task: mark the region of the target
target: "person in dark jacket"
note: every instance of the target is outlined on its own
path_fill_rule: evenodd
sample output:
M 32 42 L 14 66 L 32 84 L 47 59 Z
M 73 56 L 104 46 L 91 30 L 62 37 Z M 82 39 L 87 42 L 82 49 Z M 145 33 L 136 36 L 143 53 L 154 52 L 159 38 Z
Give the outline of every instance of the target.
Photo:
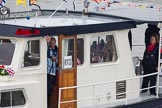
M 48 46 L 47 55 L 47 93 L 48 107 L 49 105 L 49 100 L 52 94 L 53 90 L 53 86 L 55 85 L 56 79 L 57 66 L 58 56 L 58 47 L 56 45 L 56 39 L 52 37 L 50 40 L 50 42 Z
M 145 32 L 145 41 L 146 49 L 147 47 L 150 43 L 150 39 L 151 35 L 156 34 L 159 40 L 160 36 L 160 32 L 159 34 L 160 29 L 155 25 L 151 24 L 148 24 L 148 27 Z
M 143 60 L 142 65 L 143 63 L 144 75 L 145 75 L 153 73 L 158 71 L 158 60 L 159 46 L 158 42 L 157 35 L 153 34 L 155 35 L 151 35 L 150 42 L 150 43 L 146 49 L 144 53 Z M 144 77 L 143 80 L 142 85 L 142 89 L 149 87 L 155 86 L 156 84 L 157 75 L 150 75 L 152 76 Z M 150 94 L 155 95 L 156 95 L 156 91 L 155 88 L 151 88 L 150 90 L 149 88 Z M 149 89 L 144 89 L 146 90 L 142 90 L 142 92 L 145 92 Z

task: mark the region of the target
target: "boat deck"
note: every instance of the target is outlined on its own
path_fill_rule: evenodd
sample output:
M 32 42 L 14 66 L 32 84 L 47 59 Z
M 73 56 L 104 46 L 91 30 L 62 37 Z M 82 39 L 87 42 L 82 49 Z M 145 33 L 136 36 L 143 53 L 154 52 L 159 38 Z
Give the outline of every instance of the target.
M 135 103 L 131 103 L 126 106 L 127 105 L 122 105 L 114 108 L 162 108 L 161 104 L 162 102 L 162 94 L 159 94 L 159 95 L 158 99 L 156 96 L 147 94 L 147 93 L 142 94 L 144 93 L 141 94 L 141 99 L 139 99 L 139 101 Z
M 162 102 L 162 88 L 159 88 L 159 92 L 158 96 L 156 95 L 150 95 L 149 91 L 145 92 L 146 93 L 142 93 L 138 94 L 141 96 L 138 98 L 127 101 L 126 99 L 115 101 L 117 102 L 112 103 L 108 103 L 103 105 L 95 104 L 95 100 L 94 99 L 94 103 L 93 107 L 96 108 L 115 108 L 113 107 L 118 108 L 158 108 L 162 107 L 162 106 L 160 106 Z M 162 76 L 160 76 L 160 87 L 162 84 Z M 85 108 L 92 108 L 92 106 L 88 107 L 82 107 Z M 140 82 L 141 84 L 142 82 L 142 78 Z
M 160 106 L 160 104 L 162 101 L 162 88 L 159 88 L 159 92 L 158 96 L 156 95 L 150 95 L 149 91 L 148 91 L 144 93 L 140 93 L 140 98 L 138 99 L 127 101 L 127 105 L 129 106 L 122 105 L 126 103 L 124 100 L 123 103 L 118 107 L 116 108 L 161 108 L 162 106 Z M 162 86 L 162 76 L 160 76 L 159 83 L 159 87 Z M 142 84 L 142 79 L 141 82 Z

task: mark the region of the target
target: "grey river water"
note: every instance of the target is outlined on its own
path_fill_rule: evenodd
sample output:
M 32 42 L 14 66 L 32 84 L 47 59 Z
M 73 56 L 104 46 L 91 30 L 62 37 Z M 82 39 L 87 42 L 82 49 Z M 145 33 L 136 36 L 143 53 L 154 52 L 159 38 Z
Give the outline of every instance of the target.
M 64 0 L 37 0 L 39 5 L 42 7 L 40 8 L 45 8 L 50 9 L 57 8 L 57 6 L 59 6 L 62 2 Z M 25 6 L 27 7 L 21 6 L 16 6 L 16 0 L 6 0 L 6 4 L 4 4 L 8 7 L 10 7 L 11 11 L 18 11 L 29 10 L 31 8 L 37 8 L 34 6 Z M 153 5 L 161 5 L 162 7 L 162 0 L 107 0 L 110 1 L 117 1 L 122 2 L 137 3 L 141 3 Z M 75 0 L 75 4 L 76 4 L 76 9 L 77 7 L 77 5 L 82 5 L 82 4 L 84 0 Z M 74 0 L 67 0 L 69 4 L 68 3 L 68 7 L 74 6 L 73 5 L 72 3 Z M 92 0 L 88 0 L 91 1 L 92 3 Z

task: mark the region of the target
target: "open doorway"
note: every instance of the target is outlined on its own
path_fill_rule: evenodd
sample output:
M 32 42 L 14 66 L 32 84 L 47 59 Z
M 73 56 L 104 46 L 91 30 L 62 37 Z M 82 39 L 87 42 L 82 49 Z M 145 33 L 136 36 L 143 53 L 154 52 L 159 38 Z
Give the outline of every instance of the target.
M 69 89 L 61 90 L 59 94 L 59 88 L 65 87 L 76 86 L 77 84 L 77 73 L 76 75 L 77 69 L 77 53 L 76 46 L 77 48 L 76 40 L 76 36 L 71 36 L 59 35 L 57 39 L 57 37 L 53 37 L 55 38 L 55 44 L 57 47 L 58 45 L 56 53 L 57 51 L 56 58 L 57 56 L 56 65 L 56 72 L 55 81 L 52 81 L 54 84 L 52 86 L 51 96 L 50 96 L 48 105 L 49 105 L 50 108 L 58 108 L 59 101 L 58 100 L 60 100 L 62 102 L 66 101 L 75 100 L 77 96 L 76 95 L 76 89 Z M 70 107 L 72 108 L 76 108 L 76 102 L 71 102 L 67 103 L 62 103 L 60 104 L 60 108 Z M 52 80 L 47 78 L 47 81 L 47 82 L 51 82 L 48 80 Z M 47 84 L 47 89 L 49 85 L 50 87 L 51 85 Z M 54 44 L 54 42 L 49 43 L 52 44 Z M 60 99 L 59 99 L 59 95 L 60 95 Z M 47 45 L 49 45 L 48 43 Z
M 148 94 L 155 95 L 155 96 L 159 93 L 155 90 L 158 89 L 159 79 L 159 73 L 156 73 L 160 70 L 158 70 L 159 64 L 159 58 L 160 54 L 159 50 L 160 34 L 160 29 L 157 24 L 151 24 L 145 23 L 147 24 L 142 24 L 137 26 L 137 28 L 133 29 L 132 30 L 132 36 L 133 40 L 132 41 L 133 45 L 132 49 L 133 59 L 135 65 L 135 69 L 136 75 L 141 77 L 140 84 L 141 92 L 141 96 L 144 100 L 145 99 L 145 95 L 148 96 Z M 153 73 L 156 75 L 151 75 Z M 151 89 L 147 87 L 152 87 Z M 158 87 L 153 87 L 156 86 Z M 145 76 L 146 75 L 148 76 Z
M 51 108 L 51 106 L 53 103 L 53 101 L 51 100 L 57 100 L 57 96 L 58 94 L 56 90 L 57 86 L 56 88 L 57 84 L 58 76 L 58 37 L 54 36 L 46 36 L 47 46 L 47 104 L 48 108 Z M 51 97 L 55 97 L 55 99 L 51 99 L 53 98 Z M 56 102 L 55 104 L 57 104 Z

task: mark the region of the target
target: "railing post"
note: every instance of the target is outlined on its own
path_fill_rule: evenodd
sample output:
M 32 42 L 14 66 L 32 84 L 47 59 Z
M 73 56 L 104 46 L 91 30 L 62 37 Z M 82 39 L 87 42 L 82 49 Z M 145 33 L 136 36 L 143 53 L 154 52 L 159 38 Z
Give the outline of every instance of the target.
M 159 74 L 159 68 L 158 70 L 157 78 L 156 91 L 156 95 L 158 99 L 159 95 L 159 87 L 160 81 L 159 83 L 160 79 Z
M 125 92 L 126 96 L 125 101 L 125 105 L 129 104 L 128 103 L 127 98 L 127 91 Z
M 111 81 L 99 83 L 95 83 L 86 85 L 75 86 L 69 87 L 65 87 L 59 88 L 59 92 L 58 103 L 58 108 L 62 107 L 61 106 L 61 104 L 80 101 L 87 100 L 91 101 L 92 105 L 91 103 L 91 108 L 95 108 L 95 104 L 96 106 L 97 104 L 96 102 L 98 97 L 96 97 L 95 96 L 95 87 L 105 84 L 108 84 L 113 83 L 119 81 L 126 80 L 126 82 L 130 80 L 139 79 L 145 77 L 147 77 L 153 75 L 158 75 L 157 77 L 158 77 L 157 81 L 157 85 L 156 85 L 152 87 L 144 88 L 145 91 L 145 89 L 153 88 L 153 87 L 157 88 L 157 93 L 157 97 L 159 96 L 158 94 L 159 90 L 158 89 L 161 88 L 162 88 L 162 86 L 159 86 L 158 82 L 159 84 L 159 72 L 155 72 L 157 73 L 153 73 L 146 75 L 144 75 L 133 77 L 123 79 Z M 92 91 L 92 96 L 90 98 L 80 99 L 68 101 L 61 101 L 61 91 L 67 89 L 76 88 L 80 88 L 82 87 L 91 87 Z M 135 89 L 136 90 L 126 90 L 125 92 L 117 94 L 118 93 L 116 93 L 111 96 L 121 95 L 119 94 L 124 94 L 126 95 L 125 99 L 125 103 L 122 104 L 128 105 L 129 103 L 129 94 L 136 92 L 140 92 L 142 90 L 144 89 Z M 107 94 L 105 97 L 103 96 L 99 97 L 99 98 L 107 97 Z
M 157 99 L 159 96 L 159 87 L 160 81 L 159 83 L 160 79 L 160 74 L 161 70 L 160 65 L 160 61 L 161 57 L 160 59 L 161 53 L 161 49 L 162 39 L 161 41 L 162 38 L 160 34 L 159 45 L 159 47 L 158 56 L 159 54 L 158 59 L 158 67 L 157 72 L 158 70 L 157 77 L 157 82 L 156 87 Z
M 94 101 L 95 97 L 94 99 L 95 92 L 94 94 L 95 89 L 94 91 L 95 87 L 94 88 L 95 85 L 93 83 L 93 99 L 92 108 L 95 108 Z
M 60 108 L 61 96 L 61 88 L 59 88 L 59 92 L 58 103 L 58 108 Z

